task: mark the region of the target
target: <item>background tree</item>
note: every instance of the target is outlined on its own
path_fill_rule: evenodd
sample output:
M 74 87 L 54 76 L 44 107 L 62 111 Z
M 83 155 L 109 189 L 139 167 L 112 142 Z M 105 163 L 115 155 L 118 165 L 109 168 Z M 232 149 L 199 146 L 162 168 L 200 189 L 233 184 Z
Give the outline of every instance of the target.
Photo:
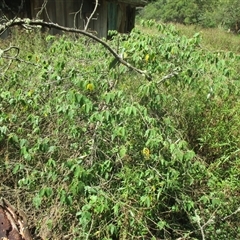
M 158 20 L 161 20 L 165 22 L 175 22 L 187 24 L 199 23 L 201 21 L 201 17 L 205 11 L 210 10 L 214 5 L 216 1 L 217 0 L 209 0 L 211 1 L 202 0 L 204 1 L 196 0 L 189 1 L 185 0 L 175 0 L 171 1 L 163 0 L 160 0 L 152 2 L 143 10 L 142 15 L 143 17 L 149 19 L 154 18 Z
M 222 3 L 223 4 L 219 5 L 219 10 L 220 16 L 222 16 L 221 23 L 224 27 L 228 28 L 235 32 L 238 32 L 240 28 L 240 1 L 236 0 L 230 0 L 226 1 L 222 1 Z M 223 7 L 220 8 L 220 5 L 221 6 Z
M 190 1 L 184 0 L 174 0 L 170 1 L 166 0 L 157 0 L 153 1 L 148 1 L 150 2 L 143 10 L 140 15 L 141 18 L 148 19 L 153 19 L 160 20 L 164 22 L 175 22 L 185 24 L 197 24 L 206 27 L 216 27 L 220 26 L 226 29 L 230 29 L 235 32 L 238 32 L 240 28 L 240 1 L 236 0 L 208 0 L 210 1 L 204 0 L 194 0 Z

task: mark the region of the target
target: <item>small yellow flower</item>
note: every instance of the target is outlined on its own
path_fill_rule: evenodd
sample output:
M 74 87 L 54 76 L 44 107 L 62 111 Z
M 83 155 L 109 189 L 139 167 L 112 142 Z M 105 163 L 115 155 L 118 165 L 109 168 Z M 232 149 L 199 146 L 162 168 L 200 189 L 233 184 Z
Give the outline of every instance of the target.
M 30 98 L 34 92 L 34 90 L 29 90 L 28 95 Z
M 146 54 L 145 59 L 146 62 L 148 62 L 149 58 L 149 54 Z
M 145 159 L 149 159 L 150 155 L 150 150 L 147 148 L 143 148 L 142 153 Z
M 88 83 L 90 84 L 87 84 L 86 89 L 90 91 L 93 91 L 94 89 L 94 85 L 92 83 Z

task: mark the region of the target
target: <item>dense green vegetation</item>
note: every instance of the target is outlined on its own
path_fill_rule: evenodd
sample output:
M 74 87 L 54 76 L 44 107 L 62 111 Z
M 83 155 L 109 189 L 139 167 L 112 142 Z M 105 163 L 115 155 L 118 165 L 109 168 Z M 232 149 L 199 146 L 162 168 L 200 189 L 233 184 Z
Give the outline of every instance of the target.
M 23 33 L 15 32 L 9 40 L 1 41 L 1 49 L 6 49 L 9 45 L 19 47 L 21 53 L 16 57 L 16 47 L 1 53 L 0 132 L 0 162 L 1 194 L 23 209 L 28 215 L 32 233 L 46 239 L 181 239 L 214 239 L 223 240 L 240 238 L 239 217 L 240 198 L 239 193 L 240 162 L 239 153 L 240 141 L 239 137 L 240 93 L 240 54 L 228 51 L 210 51 L 202 47 L 201 34 L 196 34 L 192 37 L 183 36 L 171 25 L 157 24 L 153 21 L 142 21 L 142 25 L 158 34 L 144 33 L 137 28 L 128 36 L 114 35 L 108 44 L 124 56 L 125 60 L 137 67 L 150 73 L 152 77 L 151 81 L 121 65 L 114 64 L 114 59 L 109 52 L 100 45 L 84 37 L 77 37 L 73 35 L 64 35 L 60 37 L 43 35 L 39 32 Z
M 179 0 L 152 0 L 143 10 L 141 13 L 141 18 L 148 19 L 153 19 L 160 20 L 164 22 L 174 22 L 186 24 L 197 24 L 206 27 L 221 27 L 225 29 L 229 29 L 237 33 L 240 29 L 240 1 L 238 0 Z

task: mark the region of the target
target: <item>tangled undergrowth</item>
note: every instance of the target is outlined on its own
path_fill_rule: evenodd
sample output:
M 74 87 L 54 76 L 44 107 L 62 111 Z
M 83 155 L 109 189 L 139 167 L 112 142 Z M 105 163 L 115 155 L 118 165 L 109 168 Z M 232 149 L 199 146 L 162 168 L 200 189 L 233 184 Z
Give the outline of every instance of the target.
M 239 84 L 240 56 L 230 52 L 210 52 L 200 47 L 201 36 L 197 34 L 191 38 L 181 37 L 173 27 L 149 21 L 142 23 L 159 31 L 157 35 L 144 34 L 138 30 L 133 30 L 129 36 L 113 35 L 112 40 L 107 43 L 123 56 L 126 61 L 139 68 L 148 71 L 152 77 L 152 82 L 119 64 L 102 46 L 84 37 L 77 37 L 72 35 L 54 36 L 45 35 L 39 32 L 15 34 L 0 44 L 3 49 L 8 43 L 21 49 L 17 59 L 8 59 L 15 55 L 16 47 L 1 55 L 0 62 L 1 69 L 0 116 L 0 161 L 1 195 L 22 208 L 29 216 L 32 234 L 43 239 L 183 239 L 236 239 L 240 237 L 239 222 L 239 164 Z

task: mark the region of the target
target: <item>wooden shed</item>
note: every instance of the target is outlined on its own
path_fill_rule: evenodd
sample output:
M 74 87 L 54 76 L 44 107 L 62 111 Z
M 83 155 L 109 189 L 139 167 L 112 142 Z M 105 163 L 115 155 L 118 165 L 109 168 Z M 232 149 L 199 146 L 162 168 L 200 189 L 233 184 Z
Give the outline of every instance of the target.
M 45 21 L 50 21 L 66 27 L 74 27 L 80 29 L 84 29 L 92 12 L 95 8 L 96 0 L 25 0 L 5 0 L 8 10 L 12 8 L 11 15 L 14 12 L 18 11 L 18 15 L 21 17 L 36 18 L 36 16 Z M 127 33 L 131 31 L 135 23 L 136 7 L 142 6 L 146 5 L 146 0 L 98 0 L 97 8 L 88 25 L 88 30 L 95 32 L 100 37 L 107 37 L 108 30 L 116 30 L 121 33 Z M 59 31 L 52 29 L 50 33 L 59 33 Z

